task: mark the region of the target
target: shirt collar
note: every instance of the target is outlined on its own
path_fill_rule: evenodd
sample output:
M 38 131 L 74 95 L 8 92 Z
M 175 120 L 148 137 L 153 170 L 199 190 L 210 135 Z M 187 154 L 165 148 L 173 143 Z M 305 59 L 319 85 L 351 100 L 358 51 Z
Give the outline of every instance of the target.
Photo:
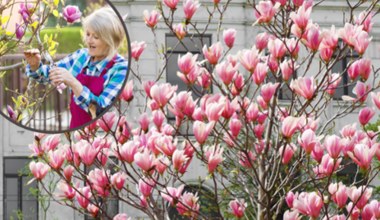
M 84 67 L 92 68 L 95 67 L 97 71 L 102 71 L 106 66 L 109 61 L 109 60 L 104 59 L 100 61 L 93 63 L 91 62 L 91 58 L 89 55 L 88 57 L 84 64 Z

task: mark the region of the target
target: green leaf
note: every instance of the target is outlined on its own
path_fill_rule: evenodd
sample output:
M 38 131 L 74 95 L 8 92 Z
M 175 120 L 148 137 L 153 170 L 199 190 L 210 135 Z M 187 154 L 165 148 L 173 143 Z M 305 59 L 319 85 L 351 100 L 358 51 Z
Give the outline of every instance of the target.
M 55 17 L 59 17 L 59 13 L 58 10 L 53 10 L 53 12 L 52 12 Z

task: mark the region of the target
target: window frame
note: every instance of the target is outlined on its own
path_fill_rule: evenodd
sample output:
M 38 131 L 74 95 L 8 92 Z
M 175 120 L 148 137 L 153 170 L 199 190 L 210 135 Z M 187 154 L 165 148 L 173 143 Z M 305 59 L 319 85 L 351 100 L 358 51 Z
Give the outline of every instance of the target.
M 27 157 L 24 157 L 21 156 L 17 157 L 3 157 L 3 191 L 3 218 L 6 219 L 6 214 L 8 214 L 7 210 L 6 209 L 6 194 L 7 190 L 6 189 L 7 185 L 6 180 L 8 178 L 16 178 L 17 180 L 17 209 L 16 211 L 20 210 L 22 214 L 24 212 L 23 207 L 23 178 L 28 177 L 30 176 L 28 175 L 20 175 L 19 171 L 21 170 L 19 169 L 16 171 L 19 173 L 15 173 L 9 174 L 6 172 L 6 161 L 8 160 L 21 159 L 26 161 L 25 165 L 29 164 L 32 160 L 33 158 L 31 159 Z M 36 200 L 35 198 L 36 206 L 36 212 L 35 216 L 37 220 L 39 219 L 39 201 L 38 194 Z M 37 182 L 35 188 L 39 188 L 39 186 Z M 23 166 L 21 169 L 24 168 Z

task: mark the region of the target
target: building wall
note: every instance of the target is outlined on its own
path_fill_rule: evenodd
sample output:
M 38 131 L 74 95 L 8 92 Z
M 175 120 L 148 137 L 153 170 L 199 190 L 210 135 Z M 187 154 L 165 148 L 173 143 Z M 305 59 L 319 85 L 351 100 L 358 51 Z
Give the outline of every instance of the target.
M 159 24 L 156 33 L 156 39 L 145 25 L 143 19 L 143 11 L 146 9 L 150 11 L 155 8 L 156 0 L 114 0 L 113 2 L 122 16 L 128 14 L 126 21 L 126 25 L 130 36 L 131 41 L 144 41 L 149 45 L 140 58 L 139 66 L 142 80 L 153 79 L 156 75 L 158 69 L 162 67 L 162 62 L 155 51 L 154 44 L 155 40 L 160 43 L 165 43 L 165 35 L 169 31 L 161 24 Z M 256 33 L 263 31 L 258 27 L 251 27 L 254 22 L 252 8 L 248 7 L 243 0 L 234 0 L 228 13 L 226 13 L 223 21 L 225 29 L 232 27 L 236 29 L 238 33 L 235 45 L 231 52 L 234 53 L 243 48 L 249 48 L 254 44 Z M 1 146 L 0 155 L 0 164 L 3 164 L 3 157 L 28 157 L 30 153 L 28 146 L 33 140 L 33 132 L 27 131 L 14 125 L 2 117 L 0 120 L 0 142 Z M 346 1 L 331 1 L 325 1 L 324 6 L 320 7 L 314 8 L 312 15 L 313 21 L 318 22 L 322 28 L 329 28 L 334 23 L 338 29 L 342 22 L 346 9 L 343 7 Z M 373 35 L 372 43 L 367 52 L 367 56 L 372 58 L 372 64 L 378 68 L 380 64 L 380 56 L 379 52 L 380 44 L 380 25 L 374 25 L 372 33 Z M 83 219 L 83 216 L 74 213 L 71 209 L 52 203 L 51 207 L 48 212 L 48 219 Z M 357 122 L 357 111 L 344 120 L 340 120 L 336 122 L 336 127 L 340 128 L 348 123 Z M 200 169 L 198 169 L 199 164 L 193 164 L 189 169 L 189 182 L 196 181 Z M 199 26 L 204 26 L 207 18 L 205 9 L 201 8 L 195 15 Z M 125 212 L 134 218 L 143 216 L 140 212 L 132 211 L 128 206 L 120 206 L 120 212 Z M 215 43 L 222 35 L 216 36 L 217 24 L 210 25 L 210 33 L 212 33 L 212 43 Z M 3 190 L 0 190 L 0 216 L 3 216 Z M 3 179 L 3 169 L 0 169 L 0 189 L 4 188 Z M 132 118 L 138 115 L 137 108 L 131 110 L 128 114 Z M 332 114 L 337 105 L 333 104 L 329 108 L 328 114 Z M 376 16 L 374 20 L 376 24 L 380 24 L 380 16 Z M 316 62 L 312 68 L 318 69 Z M 138 103 L 140 98 L 136 97 L 135 103 Z M 376 185 L 380 184 L 377 179 Z M 206 175 L 205 172 L 200 175 Z M 208 6 L 213 7 L 210 3 Z M 164 77 L 161 81 L 165 81 Z

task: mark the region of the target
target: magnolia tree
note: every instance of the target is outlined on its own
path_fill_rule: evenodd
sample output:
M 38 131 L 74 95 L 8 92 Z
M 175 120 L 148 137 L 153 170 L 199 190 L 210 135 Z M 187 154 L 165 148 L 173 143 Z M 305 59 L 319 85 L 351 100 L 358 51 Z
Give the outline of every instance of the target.
M 313 7 L 324 2 L 297 0 L 248 1 L 247 6 L 254 16 L 254 27 L 258 30 L 255 43 L 235 54 L 231 54 L 237 32 L 233 29 L 223 29 L 223 16 L 229 13 L 231 1 L 217 1 L 200 3 L 195 0 L 164 0 L 157 2 L 156 9 L 144 12 L 145 23 L 155 37 L 158 25 L 165 26 L 179 39 L 179 45 L 183 44 L 183 39 L 192 39 L 195 33 L 203 40 L 211 25 L 217 25 L 217 39 L 224 39 L 211 45 L 202 45 L 197 54 L 188 53 L 178 57 L 178 76 L 188 87 L 188 91 L 178 91 L 177 85 L 161 82 L 160 78 L 167 66 L 168 53 L 159 55 L 162 59 L 162 67 L 157 70 L 157 78 L 150 81 L 142 81 L 139 72 L 139 58 L 147 45 L 143 42 L 132 42 L 132 75 L 113 111 L 106 114 L 96 122 L 71 134 L 47 136 L 37 133 L 31 148 L 35 159 L 30 164 L 30 169 L 41 190 L 57 202 L 87 215 L 104 219 L 128 219 L 128 212 L 112 216 L 106 205 L 114 200 L 143 212 L 151 219 L 168 219 L 168 210 L 176 209 L 179 214 L 190 219 L 212 218 L 203 212 L 198 193 L 186 190 L 186 181 L 189 177 L 188 167 L 193 163 L 201 163 L 198 169 L 208 173 L 198 179 L 213 189 L 212 199 L 218 218 L 271 219 L 380 219 L 380 203 L 375 199 L 371 183 L 379 172 L 380 149 L 376 132 L 368 130 L 367 125 L 375 113 L 375 107 L 380 108 L 380 93 L 376 93 L 378 72 L 366 56 L 366 50 L 371 41 L 372 18 L 378 13 L 377 1 L 347 1 L 345 23 L 324 30 L 310 19 Z M 334 121 L 343 119 L 352 112 L 358 112 L 358 122 L 334 129 Z M 336 89 L 353 85 L 353 97 L 345 96 L 340 100 L 332 99 Z M 332 72 L 334 64 L 353 54 L 358 54 L 349 60 L 346 69 Z M 207 25 L 201 25 L 192 21 L 198 10 L 205 10 Z M 288 89 L 291 93 L 289 102 L 280 105 L 279 97 L 281 89 Z M 139 108 L 141 115 L 135 122 L 126 115 L 133 108 Z M 350 180 L 339 174 L 348 167 L 353 167 L 354 171 Z M 134 97 L 147 101 L 143 106 L 137 107 Z M 330 114 L 326 114 L 332 104 L 339 106 Z M 160 42 L 155 42 L 156 51 L 160 51 Z M 342 82 L 346 73 L 350 82 Z
M 0 57 L 15 51 L 34 54 L 39 53 L 49 64 L 53 65 L 53 58 L 56 53 L 58 46 L 57 38 L 59 31 L 58 29 L 76 22 L 80 22 L 82 13 L 77 6 L 69 5 L 64 4 L 58 0 L 40 1 L 42 0 L 32 1 L 23 1 L 7 0 L 0 3 Z M 8 71 L 25 66 L 26 63 L 20 62 L 7 66 L 6 62 L 1 64 L 0 71 L 0 76 L 1 84 L 4 89 L 13 99 L 13 103 L 7 103 L 7 111 L 9 118 L 18 123 L 23 122 L 27 127 L 47 97 L 57 89 L 60 93 L 67 87 L 62 83 L 58 87 L 47 85 L 45 90 L 40 97 L 34 99 L 33 94 L 36 90 L 41 91 L 38 87 L 39 83 L 37 83 L 33 80 L 30 80 L 26 89 L 19 88 L 15 89 L 10 89 L 6 79 L 8 74 L 14 73 Z M 55 25 L 58 31 L 54 34 L 40 34 L 47 22 L 47 21 L 53 17 L 59 22 Z M 27 50 L 35 47 L 40 50 Z M 14 25 L 13 21 L 17 21 Z M 57 10 L 62 7 L 62 10 Z

